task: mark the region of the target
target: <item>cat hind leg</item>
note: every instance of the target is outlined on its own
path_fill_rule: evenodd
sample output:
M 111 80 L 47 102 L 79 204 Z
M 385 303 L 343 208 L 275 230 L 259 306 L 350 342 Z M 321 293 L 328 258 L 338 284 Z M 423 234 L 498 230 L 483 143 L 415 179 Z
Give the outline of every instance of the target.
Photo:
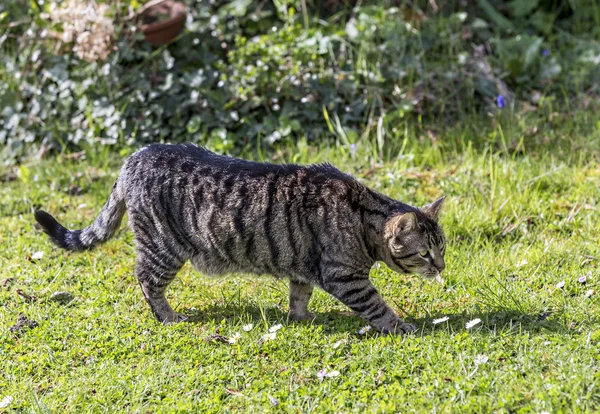
M 182 263 L 165 263 L 157 256 L 151 257 L 146 253 L 142 254 L 138 253 L 138 255 L 135 272 L 140 284 L 144 296 L 157 320 L 166 325 L 181 322 L 187 319 L 186 316 L 175 312 L 168 302 L 165 296 L 166 289 L 172 281 L 182 266 Z
M 315 317 L 312 313 L 308 312 L 307 307 L 313 291 L 313 285 L 290 281 L 290 318 L 298 320 L 307 320 Z

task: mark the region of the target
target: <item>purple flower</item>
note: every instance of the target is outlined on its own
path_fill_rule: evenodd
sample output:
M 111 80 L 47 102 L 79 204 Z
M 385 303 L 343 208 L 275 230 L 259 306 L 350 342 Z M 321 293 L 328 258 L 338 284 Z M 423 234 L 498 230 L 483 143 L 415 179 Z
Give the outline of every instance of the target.
M 501 94 L 497 96 L 497 106 L 500 108 L 504 108 L 505 106 L 505 100 L 503 96 Z
M 547 57 L 549 54 L 549 50 L 547 49 L 543 49 L 541 53 L 543 55 L 541 56 Z

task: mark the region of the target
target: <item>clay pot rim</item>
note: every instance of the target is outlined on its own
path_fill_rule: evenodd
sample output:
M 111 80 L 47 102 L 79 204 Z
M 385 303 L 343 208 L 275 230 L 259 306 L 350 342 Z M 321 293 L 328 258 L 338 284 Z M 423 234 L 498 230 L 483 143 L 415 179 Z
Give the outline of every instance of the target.
M 186 9 L 185 4 L 180 2 L 174 1 L 171 10 L 171 17 L 165 20 L 139 26 L 139 29 L 146 34 L 161 31 L 170 26 L 177 24 L 186 19 Z M 149 10 L 163 2 L 160 2 L 144 10 L 144 11 Z

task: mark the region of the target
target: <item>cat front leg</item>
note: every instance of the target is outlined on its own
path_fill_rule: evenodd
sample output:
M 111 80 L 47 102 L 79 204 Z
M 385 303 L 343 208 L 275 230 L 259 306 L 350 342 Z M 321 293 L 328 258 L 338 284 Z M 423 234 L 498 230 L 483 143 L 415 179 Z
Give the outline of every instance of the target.
M 413 332 L 417 329 L 414 325 L 404 322 L 386 303 L 369 280 L 367 271 L 356 271 L 349 269 L 335 269 L 325 274 L 323 280 L 323 289 L 338 299 L 374 327 L 383 333 L 400 334 L 404 334 Z

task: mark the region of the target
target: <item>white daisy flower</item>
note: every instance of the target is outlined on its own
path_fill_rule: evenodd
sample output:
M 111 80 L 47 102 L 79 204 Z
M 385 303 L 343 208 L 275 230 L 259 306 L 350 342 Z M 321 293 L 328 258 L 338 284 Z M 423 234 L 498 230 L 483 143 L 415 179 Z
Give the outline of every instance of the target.
M 466 323 L 466 329 L 470 329 L 482 322 L 481 319 L 477 318 L 474 319 Z
M 281 329 L 283 327 L 282 324 L 278 324 L 269 328 L 269 332 L 272 333 L 274 333 Z
M 4 397 L 1 401 L 0 399 L 0 409 L 6 408 L 7 407 L 14 401 L 14 397 L 13 397 L 9 395 L 9 396 Z
M 444 317 L 436 319 L 433 320 L 432 323 L 433 324 L 435 325 L 438 324 L 445 322 L 449 320 L 449 318 L 448 316 L 444 316 Z
M 585 296 L 587 298 L 591 297 L 594 293 L 594 290 L 592 289 L 590 289 L 586 291 Z
M 364 335 L 369 331 L 371 330 L 371 326 L 369 325 L 367 325 L 359 330 L 358 332 L 360 335 Z
M 42 251 L 36 251 L 38 252 L 34 252 L 31 256 L 31 259 L 34 260 L 41 260 L 43 258 L 44 254 L 44 252 Z
M 274 397 L 269 394 L 268 393 L 268 398 L 272 406 L 277 406 L 279 405 L 279 401 L 278 399 Z
M 321 369 L 323 370 L 318 371 L 316 375 L 319 380 L 322 381 L 327 377 L 327 378 L 331 378 L 338 377 L 340 374 L 340 372 L 336 370 L 334 370 L 329 372 L 328 373 L 326 369 Z
M 325 370 L 322 370 L 318 371 L 316 375 L 319 380 L 322 381 L 323 381 L 324 378 L 326 374 L 326 372 Z
M 486 355 L 480 355 L 476 356 L 474 361 L 476 365 L 481 365 L 486 363 L 487 361 L 488 363 L 489 357 Z
M 241 334 L 238 332 L 235 333 L 235 334 L 231 336 L 228 340 L 228 343 L 233 344 L 237 343 L 241 338 Z
M 561 281 L 556 284 L 556 288 L 560 289 L 564 288 L 565 284 L 565 281 Z
M 253 324 L 251 323 L 244 325 L 242 328 L 243 331 L 248 332 L 253 329 Z
M 585 284 L 587 281 L 587 276 L 585 275 L 583 275 L 578 278 L 578 282 L 581 284 Z
M 262 342 L 264 342 L 276 339 L 276 333 L 274 332 L 272 333 L 268 333 L 263 335 L 260 340 Z

